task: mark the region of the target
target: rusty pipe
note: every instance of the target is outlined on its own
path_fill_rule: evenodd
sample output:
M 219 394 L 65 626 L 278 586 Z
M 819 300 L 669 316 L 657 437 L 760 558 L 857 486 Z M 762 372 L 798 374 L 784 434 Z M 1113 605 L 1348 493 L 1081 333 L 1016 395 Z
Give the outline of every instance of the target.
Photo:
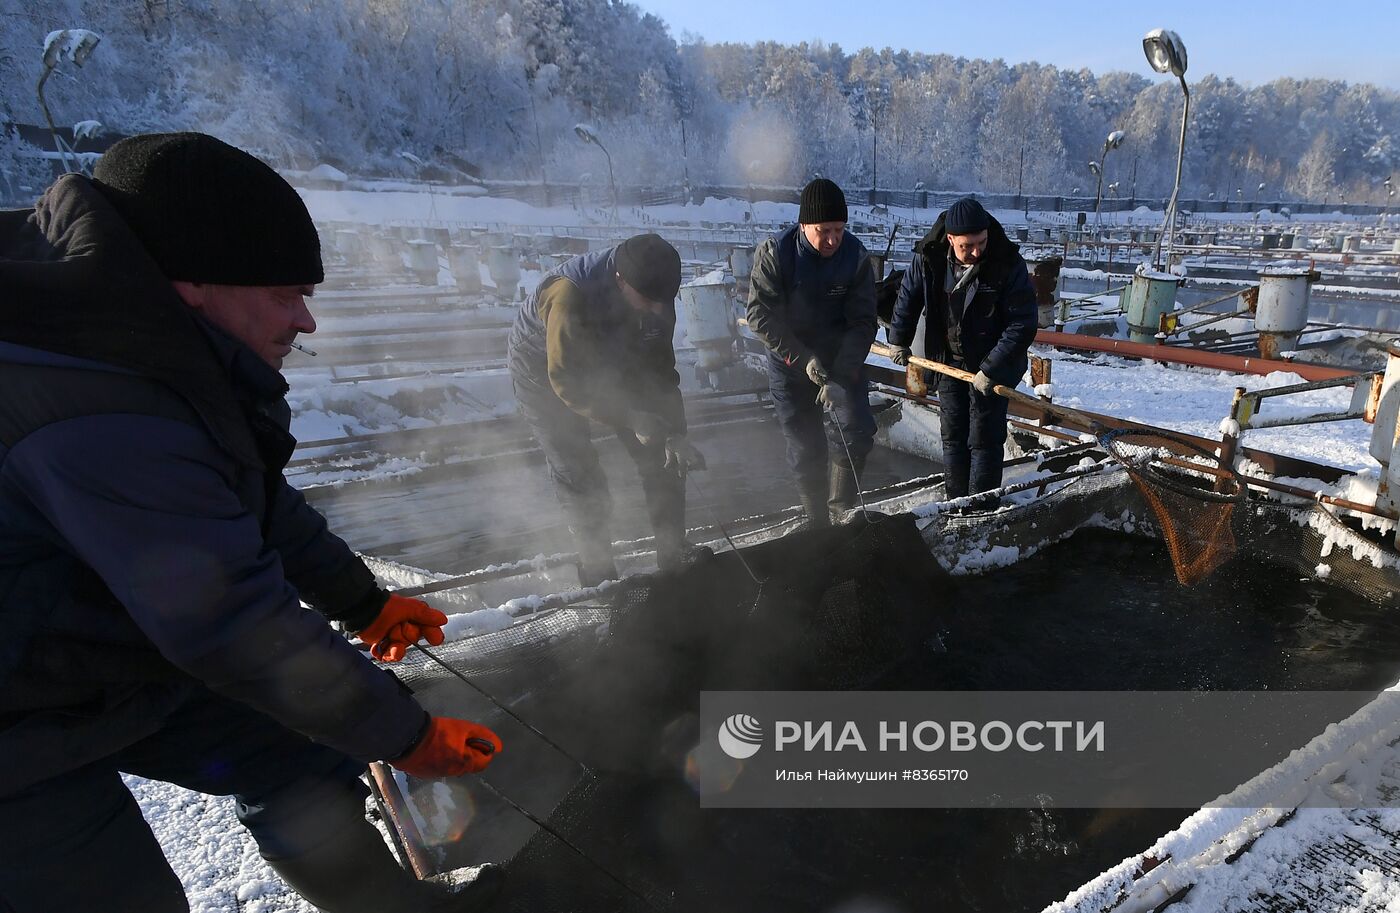
M 1310 381 L 1326 380 L 1355 375 L 1355 371 L 1327 366 L 1230 355 L 1187 348 L 1153 345 L 1121 340 L 1042 330 L 1036 333 L 1036 343 L 1067 349 L 1106 353 L 1161 362 L 1211 368 L 1228 372 L 1264 375 L 1277 371 L 1285 371 L 1297 374 Z

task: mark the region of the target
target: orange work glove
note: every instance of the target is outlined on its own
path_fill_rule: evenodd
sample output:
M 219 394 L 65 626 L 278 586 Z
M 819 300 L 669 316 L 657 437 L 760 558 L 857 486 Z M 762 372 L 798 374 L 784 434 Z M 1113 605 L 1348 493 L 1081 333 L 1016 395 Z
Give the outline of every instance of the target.
M 446 615 L 419 600 L 391 594 L 375 620 L 356 635 L 360 641 L 370 646 L 370 652 L 377 659 L 387 662 L 397 662 L 404 657 L 409 646 L 424 638 L 432 646 L 443 644 L 444 636 L 441 628 L 449 621 Z
M 427 779 L 450 777 L 483 771 L 502 747 L 500 737 L 487 727 L 465 720 L 433 716 L 427 729 L 414 748 L 402 757 L 388 761 L 393 767 L 417 777 Z

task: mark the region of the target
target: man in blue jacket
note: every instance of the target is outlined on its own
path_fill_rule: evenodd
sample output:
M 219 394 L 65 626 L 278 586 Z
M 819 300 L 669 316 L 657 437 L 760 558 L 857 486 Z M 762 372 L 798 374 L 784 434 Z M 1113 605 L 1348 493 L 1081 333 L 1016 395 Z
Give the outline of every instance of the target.
M 877 329 L 874 276 L 870 258 L 859 239 L 845 230 L 848 211 L 844 194 L 835 182 L 818 177 L 802 190 L 798 224 L 760 244 L 753 261 L 747 325 L 769 348 L 768 375 L 776 415 L 787 442 L 787 458 L 809 526 L 828 526 L 832 517 L 842 519 L 857 505 L 859 477 L 872 447 L 876 426 L 868 399 L 863 366 Z M 823 410 L 830 412 L 830 422 L 823 422 Z
M 594 422 L 613 430 L 637 467 L 655 537 L 658 566 L 662 571 L 674 570 L 698 554 L 685 540 L 685 473 L 706 467 L 701 453 L 689 441 L 672 340 L 676 320 L 675 300 L 682 276 L 679 253 L 659 235 L 649 233 L 633 237 L 613 248 L 575 257 L 545 275 L 518 313 L 508 342 L 508 361 L 517 405 L 542 448 L 553 484 L 578 548 L 580 583 L 588 587 L 617 577 L 609 530 L 612 497 L 590 435 Z
M 1000 224 L 975 199 L 968 197 L 954 202 L 917 245 L 897 297 L 889 339 L 896 364 L 907 364 L 919 319 L 926 315 L 925 358 L 976 373 L 972 384 L 940 374 L 937 381 L 947 497 L 953 499 L 1001 487 L 1008 401 L 992 392 L 995 385 L 1016 386 L 1027 369 L 1027 351 L 1037 332 L 1036 304 L 1025 261 Z
M 238 799 L 237 812 L 267 860 L 295 890 L 325 911 L 481 910 L 497 884 L 443 885 L 418 882 L 400 868 L 363 812 L 365 762 L 380 759 L 422 777 L 454 776 L 484 768 L 501 744 L 495 734 L 471 722 L 430 716 L 395 678 L 375 666 L 327 623 L 338 620 L 384 659 L 395 660 L 419 637 L 440 644 L 445 616 L 421 602 L 385 594 L 364 565 L 281 475 L 294 446 L 280 368 L 298 334 L 316 329 L 305 300 L 323 278 L 317 234 L 300 196 L 272 170 L 248 154 L 202 134 L 139 135 L 112 146 L 90 179 L 70 173 L 52 184 L 32 209 L 0 214 L 0 665 L 0 911 L 187 911 L 184 893 L 120 775 L 128 773 Z

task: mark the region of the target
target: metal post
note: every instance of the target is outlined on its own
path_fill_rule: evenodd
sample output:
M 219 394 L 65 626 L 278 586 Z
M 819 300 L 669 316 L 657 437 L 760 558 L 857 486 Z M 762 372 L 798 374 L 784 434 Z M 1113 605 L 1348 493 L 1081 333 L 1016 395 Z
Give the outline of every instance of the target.
M 1180 130 L 1178 157 L 1173 191 L 1167 209 L 1165 226 L 1167 238 L 1167 261 L 1164 265 L 1161 260 L 1161 238 L 1159 237 L 1153 262 L 1169 271 L 1176 209 L 1184 161 L 1184 146 L 1189 116 L 1190 100 L 1189 89 L 1183 75 L 1178 77 L 1184 95 L 1183 112 Z

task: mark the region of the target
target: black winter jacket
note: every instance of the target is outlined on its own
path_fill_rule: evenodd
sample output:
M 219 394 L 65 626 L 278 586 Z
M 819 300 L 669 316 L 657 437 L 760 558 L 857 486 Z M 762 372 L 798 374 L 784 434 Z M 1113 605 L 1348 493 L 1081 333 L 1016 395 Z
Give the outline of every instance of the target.
M 34 210 L 0 213 L 0 559 L 0 794 L 105 757 L 157 729 L 164 714 L 200 686 L 243 702 L 292 729 L 362 760 L 397 757 L 411 746 L 427 717 L 409 693 L 330 628 L 322 614 L 301 608 L 299 598 L 355 629 L 373 620 L 384 600 L 367 568 L 281 475 L 293 447 L 281 375 L 184 305 L 110 205 L 83 177 L 70 174 L 48 189 Z
M 965 304 L 958 336 L 967 370 L 984 372 L 1000 385 L 1015 386 L 1027 370 L 1027 351 L 1037 332 L 1037 309 L 1027 267 L 1017 245 L 1008 238 L 1001 224 L 992 218 L 983 265 L 977 277 L 977 294 Z M 927 235 L 916 245 L 910 268 L 906 271 L 894 306 L 893 325 L 887 336 L 893 345 L 911 346 L 921 315 L 927 314 L 924 357 L 946 364 L 952 359 L 947 342 L 945 278 L 950 247 L 943 219 L 941 215 Z
M 852 382 L 858 378 L 878 328 L 872 262 L 862 242 L 848 231 L 832 258 L 823 258 L 800 238 L 800 226 L 793 226 L 778 236 L 767 239 L 757 249 L 751 275 L 747 317 L 750 330 L 764 342 L 773 357 L 800 370 L 806 359 L 815 354 L 833 377 Z

